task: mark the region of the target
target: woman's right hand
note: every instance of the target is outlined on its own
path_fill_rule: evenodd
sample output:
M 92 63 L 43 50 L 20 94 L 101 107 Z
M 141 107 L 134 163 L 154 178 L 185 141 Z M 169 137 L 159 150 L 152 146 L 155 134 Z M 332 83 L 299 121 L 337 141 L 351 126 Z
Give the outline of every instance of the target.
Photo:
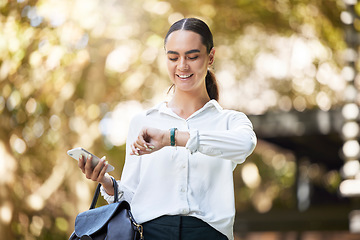
M 105 190 L 109 195 L 113 195 L 114 193 L 113 184 L 110 175 L 106 174 L 106 170 L 108 166 L 108 164 L 104 157 L 100 160 L 98 164 L 93 168 L 92 165 L 92 157 L 90 156 L 86 159 L 81 155 L 78 162 L 78 165 L 82 172 L 85 174 L 86 178 L 90 179 L 99 183 L 101 183 Z

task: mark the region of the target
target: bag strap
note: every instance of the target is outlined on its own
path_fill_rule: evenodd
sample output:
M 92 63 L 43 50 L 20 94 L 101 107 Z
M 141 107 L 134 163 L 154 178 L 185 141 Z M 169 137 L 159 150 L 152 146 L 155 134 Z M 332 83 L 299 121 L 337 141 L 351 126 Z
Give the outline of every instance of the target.
M 97 187 L 94 194 L 92 202 L 89 209 L 94 209 L 96 205 L 100 192 L 101 183 L 100 185 L 100 182 L 97 186 Z M 118 185 L 115 179 L 111 176 L 111 178 L 113 183 L 114 191 L 114 202 L 117 202 L 118 200 Z

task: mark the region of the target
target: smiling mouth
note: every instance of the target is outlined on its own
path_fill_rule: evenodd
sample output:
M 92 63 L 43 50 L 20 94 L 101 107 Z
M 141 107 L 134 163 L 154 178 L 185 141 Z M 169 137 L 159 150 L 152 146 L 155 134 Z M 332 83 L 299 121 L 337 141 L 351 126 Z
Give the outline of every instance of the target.
M 176 74 L 176 76 L 177 76 L 182 79 L 186 79 L 191 77 L 193 74 L 183 75 Z

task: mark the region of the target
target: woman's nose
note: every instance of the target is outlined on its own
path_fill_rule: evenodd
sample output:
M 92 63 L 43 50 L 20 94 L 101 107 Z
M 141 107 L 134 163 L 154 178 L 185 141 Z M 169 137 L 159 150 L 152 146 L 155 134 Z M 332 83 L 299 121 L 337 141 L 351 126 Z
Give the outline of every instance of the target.
M 185 58 L 181 58 L 183 59 L 180 59 L 180 61 L 178 65 L 178 70 L 183 71 L 188 70 L 189 67 Z

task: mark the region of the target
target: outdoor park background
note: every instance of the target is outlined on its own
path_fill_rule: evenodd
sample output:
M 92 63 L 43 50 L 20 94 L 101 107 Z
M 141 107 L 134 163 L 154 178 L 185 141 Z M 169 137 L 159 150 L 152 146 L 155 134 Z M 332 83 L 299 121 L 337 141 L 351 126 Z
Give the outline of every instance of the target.
M 357 91 L 360 81 L 355 76 L 359 66 L 356 59 L 357 41 L 347 37 L 349 32 L 360 32 L 360 5 L 353 1 L 331 0 L 171 0 L 167 1 L 147 0 L 28 0 L 0 0 L 0 239 L 66 239 L 73 230 L 75 216 L 88 208 L 96 184 L 86 179 L 78 168 L 76 162 L 65 154 L 68 149 L 81 146 L 101 157 L 105 155 L 116 170 L 111 174 L 119 179 L 124 161 L 124 145 L 129 121 L 133 115 L 171 96 L 167 91 L 170 85 L 167 75 L 163 45 L 163 38 L 172 23 L 184 17 L 199 17 L 208 23 L 214 34 L 216 50 L 215 71 L 221 88 L 220 101 L 223 107 L 239 110 L 256 119 L 269 113 L 277 114 L 290 113 L 302 114 L 314 110 L 328 112 L 341 109 L 349 101 L 358 105 Z M 298 192 L 299 172 L 305 167 L 307 186 L 314 186 L 344 205 L 358 206 L 356 198 L 344 198 L 339 193 L 339 186 L 343 179 L 341 168 L 329 169 L 325 163 L 300 161 L 291 149 L 284 149 L 259 138 L 258 146 L 251 157 L 234 172 L 237 216 L 263 216 L 279 209 L 286 212 L 303 213 L 312 207 L 326 205 L 326 198 L 313 205 L 309 188 L 305 188 L 305 198 Z M 326 229 L 308 232 L 300 227 L 281 232 L 276 229 L 256 229 L 236 221 L 236 239 L 333 239 L 356 239 L 360 238 L 343 227 L 330 226 Z M 349 14 L 346 2 L 351 2 Z M 349 53 L 349 43 L 354 51 Z M 341 159 L 337 165 L 344 165 Z

